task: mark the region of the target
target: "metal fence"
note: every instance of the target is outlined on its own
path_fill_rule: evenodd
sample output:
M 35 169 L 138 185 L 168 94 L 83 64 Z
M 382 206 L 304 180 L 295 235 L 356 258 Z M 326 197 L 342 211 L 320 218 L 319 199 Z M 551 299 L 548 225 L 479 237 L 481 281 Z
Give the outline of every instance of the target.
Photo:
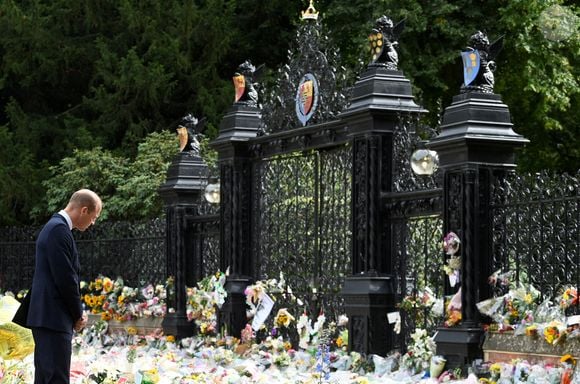
M 87 281 L 94 279 L 100 274 L 114 278 L 120 276 L 125 280 L 125 284 L 132 286 L 138 286 L 148 283 L 164 283 L 166 278 L 165 237 L 166 228 L 164 219 L 156 219 L 151 221 L 141 222 L 102 222 L 85 232 L 74 232 L 81 265 L 81 279 Z M 29 288 L 32 280 L 34 265 L 35 241 L 41 227 L 26 227 L 22 228 L 0 228 L 0 290 L 4 291 L 8 290 L 15 291 Z
M 493 271 L 514 272 L 512 279 L 515 283 L 530 284 L 540 291 L 544 298 L 553 299 L 566 287 L 578 287 L 580 283 L 580 208 L 579 181 L 580 172 L 574 175 L 562 174 L 550 174 L 545 172 L 536 174 L 522 174 L 510 173 L 504 178 L 498 179 L 492 189 L 492 233 Z
M 10 290 L 15 292 L 20 290 L 29 288 L 32 280 L 34 266 L 35 240 L 41 228 L 27 226 L 29 227 L 10 227 L 0 228 L 0 291 Z

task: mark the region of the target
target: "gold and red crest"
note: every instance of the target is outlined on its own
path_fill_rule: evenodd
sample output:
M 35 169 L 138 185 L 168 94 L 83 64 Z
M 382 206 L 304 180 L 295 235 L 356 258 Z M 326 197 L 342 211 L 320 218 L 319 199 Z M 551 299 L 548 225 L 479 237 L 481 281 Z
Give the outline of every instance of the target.
M 371 51 L 372 58 L 372 62 L 375 62 L 381 55 L 383 51 L 384 45 L 383 37 L 383 33 L 377 31 L 373 31 L 369 36 L 370 51 Z
M 234 102 L 238 102 L 240 100 L 244 93 L 245 89 L 245 79 L 244 75 L 239 74 L 235 76 L 234 75 L 233 80 L 235 92 L 235 98 Z
M 308 80 L 300 84 L 300 92 L 299 90 L 300 98 L 301 108 L 304 115 L 308 114 L 312 108 L 313 102 L 314 91 L 313 80 Z
M 309 73 L 302 77 L 297 89 L 295 102 L 297 115 L 301 123 L 305 126 L 308 121 L 315 113 L 318 103 L 318 83 L 316 78 L 313 74 Z

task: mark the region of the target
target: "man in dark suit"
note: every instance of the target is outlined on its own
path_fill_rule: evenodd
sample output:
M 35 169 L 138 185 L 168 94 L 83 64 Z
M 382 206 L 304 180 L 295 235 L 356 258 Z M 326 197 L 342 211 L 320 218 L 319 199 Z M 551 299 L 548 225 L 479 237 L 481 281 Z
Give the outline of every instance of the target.
M 26 323 L 32 330 L 35 343 L 34 363 L 35 367 L 35 384 L 70 383 L 71 344 L 73 329 L 79 331 L 86 325 L 87 317 L 83 314 L 80 293 L 80 265 L 75 242 L 72 233 L 73 228 L 83 231 L 92 225 L 101 213 L 102 203 L 98 195 L 86 188 L 73 193 L 65 209 L 53 215 L 41 231 L 36 242 L 35 270 L 30 295 L 30 304 Z

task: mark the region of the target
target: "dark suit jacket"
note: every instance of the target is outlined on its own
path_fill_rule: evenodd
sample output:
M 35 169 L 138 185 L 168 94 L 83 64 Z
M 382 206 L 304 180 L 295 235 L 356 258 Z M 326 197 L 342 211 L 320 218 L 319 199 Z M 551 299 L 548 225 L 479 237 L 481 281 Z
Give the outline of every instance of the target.
M 35 268 L 32 286 L 30 293 L 30 305 L 27 320 L 28 327 L 42 327 L 57 331 L 72 333 L 74 324 L 82 315 L 82 306 L 80 297 L 79 282 L 80 265 L 75 242 L 65 218 L 59 214 L 55 214 L 42 229 L 36 241 L 36 247 Z

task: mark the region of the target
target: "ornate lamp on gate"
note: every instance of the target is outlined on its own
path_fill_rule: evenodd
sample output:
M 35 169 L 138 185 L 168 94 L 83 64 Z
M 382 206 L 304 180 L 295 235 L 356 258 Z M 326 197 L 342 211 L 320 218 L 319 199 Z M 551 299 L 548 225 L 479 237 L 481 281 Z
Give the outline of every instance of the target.
M 211 181 L 211 179 L 209 184 L 205 187 L 204 194 L 205 199 L 211 204 L 219 204 L 220 202 L 220 186 L 219 181 Z
M 412 169 L 415 174 L 428 176 L 433 174 L 438 169 L 439 161 L 437 152 L 432 150 L 424 149 L 419 149 L 414 151 L 412 155 L 410 160 Z

